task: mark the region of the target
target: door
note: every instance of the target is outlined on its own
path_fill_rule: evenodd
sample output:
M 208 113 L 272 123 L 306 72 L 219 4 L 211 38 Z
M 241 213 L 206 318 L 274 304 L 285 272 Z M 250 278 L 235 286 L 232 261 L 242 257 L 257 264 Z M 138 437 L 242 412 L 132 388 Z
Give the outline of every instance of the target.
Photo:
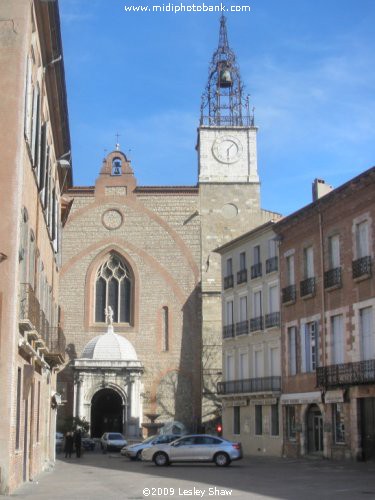
M 307 449 L 308 453 L 313 454 L 323 454 L 323 418 L 320 410 L 317 405 L 312 405 L 309 410 L 307 416 Z
M 375 398 L 364 398 L 360 400 L 361 402 L 361 423 L 362 445 L 363 460 L 375 460 Z
M 173 461 L 187 461 L 195 459 L 194 454 L 194 436 L 189 436 L 191 437 L 182 438 L 177 441 L 174 445 L 170 447 L 170 459 Z

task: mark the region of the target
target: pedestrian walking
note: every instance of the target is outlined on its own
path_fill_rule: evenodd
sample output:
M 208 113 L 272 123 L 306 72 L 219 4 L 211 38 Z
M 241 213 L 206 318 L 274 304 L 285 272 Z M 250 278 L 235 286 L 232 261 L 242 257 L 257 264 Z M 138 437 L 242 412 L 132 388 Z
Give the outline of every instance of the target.
M 73 437 L 72 433 L 68 431 L 65 436 L 65 445 L 64 449 L 65 453 L 65 458 L 71 458 L 71 456 L 73 449 Z
M 74 437 L 74 441 L 76 453 L 77 458 L 80 458 L 81 456 L 82 437 L 80 429 L 78 429 L 75 433 Z

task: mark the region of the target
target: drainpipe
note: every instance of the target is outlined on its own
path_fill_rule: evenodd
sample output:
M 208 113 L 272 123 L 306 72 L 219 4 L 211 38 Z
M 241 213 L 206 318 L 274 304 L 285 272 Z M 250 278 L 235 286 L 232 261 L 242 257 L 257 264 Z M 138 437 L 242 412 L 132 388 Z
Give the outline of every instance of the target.
M 321 331 L 322 333 L 321 338 L 322 336 L 322 366 L 326 366 L 326 319 L 325 315 L 326 311 L 325 297 L 324 278 L 324 251 L 323 228 L 323 217 L 319 208 L 318 211 L 319 225 L 320 247 L 320 255 L 321 277 L 321 304 L 322 322 L 321 320 L 322 327 Z M 323 455 L 327 458 L 329 457 L 328 450 L 328 440 L 326 437 L 326 433 L 324 433 L 324 419 L 323 421 Z

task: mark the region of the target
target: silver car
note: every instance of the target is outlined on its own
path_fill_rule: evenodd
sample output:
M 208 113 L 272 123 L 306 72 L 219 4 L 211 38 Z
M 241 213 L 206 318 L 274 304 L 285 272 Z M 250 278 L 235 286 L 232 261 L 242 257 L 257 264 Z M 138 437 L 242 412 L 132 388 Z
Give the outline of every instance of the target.
M 141 456 L 142 452 L 145 448 L 148 448 L 158 444 L 164 444 L 169 443 L 181 437 L 180 435 L 170 434 L 163 435 L 154 435 L 149 437 L 142 442 L 126 446 L 121 450 L 121 455 L 122 455 L 134 460 L 141 460 Z
M 103 434 L 100 441 L 102 452 L 105 453 L 108 451 L 120 451 L 123 447 L 127 445 L 127 442 L 122 434 L 113 432 L 107 432 Z
M 158 466 L 163 466 L 175 462 L 213 462 L 218 466 L 228 466 L 234 460 L 242 459 L 242 448 L 241 443 L 236 442 L 232 442 L 216 436 L 204 435 L 188 435 L 180 438 L 169 444 L 158 444 L 143 450 L 142 455 L 142 460 L 148 461 L 152 461 Z

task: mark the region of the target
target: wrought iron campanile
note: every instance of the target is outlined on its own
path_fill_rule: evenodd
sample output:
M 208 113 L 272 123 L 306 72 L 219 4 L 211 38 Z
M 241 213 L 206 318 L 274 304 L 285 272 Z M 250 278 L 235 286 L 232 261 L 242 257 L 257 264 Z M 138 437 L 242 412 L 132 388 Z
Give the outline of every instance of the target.
M 243 98 L 243 86 L 240 75 L 239 69 L 234 52 L 229 48 L 228 41 L 226 23 L 226 19 L 223 15 L 220 20 L 220 27 L 219 44 L 217 49 L 213 55 L 209 70 L 209 76 L 207 85 L 204 93 L 202 97 L 201 110 L 201 125 L 216 126 L 254 126 L 253 117 L 250 117 L 249 108 L 249 97 Z

